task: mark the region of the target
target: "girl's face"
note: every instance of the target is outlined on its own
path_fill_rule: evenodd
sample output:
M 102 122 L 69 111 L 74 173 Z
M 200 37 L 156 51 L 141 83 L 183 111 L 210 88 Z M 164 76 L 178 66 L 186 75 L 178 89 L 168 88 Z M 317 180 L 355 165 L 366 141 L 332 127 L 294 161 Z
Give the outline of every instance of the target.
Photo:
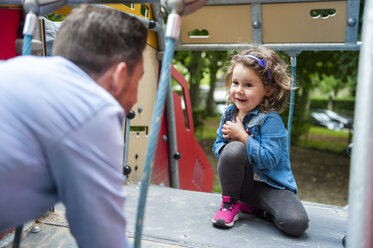
M 264 86 L 261 80 L 257 75 L 255 71 L 241 64 L 237 64 L 233 69 L 232 78 L 231 82 L 230 95 L 235 105 L 239 111 L 239 115 L 242 117 L 247 114 L 258 106 L 263 100 L 264 96 L 269 96 L 271 91 L 269 87 L 264 87 Z

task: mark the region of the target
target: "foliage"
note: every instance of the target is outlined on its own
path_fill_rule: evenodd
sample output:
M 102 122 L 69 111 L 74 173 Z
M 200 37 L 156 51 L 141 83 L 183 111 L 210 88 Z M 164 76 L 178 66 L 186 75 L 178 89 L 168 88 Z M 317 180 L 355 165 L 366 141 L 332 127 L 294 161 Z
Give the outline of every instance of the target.
M 55 22 L 60 22 L 64 20 L 66 16 L 52 13 L 53 14 L 49 14 L 47 17 L 48 20 Z
M 353 98 L 337 98 L 333 100 L 334 111 L 338 112 L 338 113 L 352 117 L 353 115 L 355 103 L 355 99 Z M 312 98 L 311 104 L 310 107 L 312 109 L 326 109 L 328 104 L 328 99 L 322 98 Z
M 207 116 L 211 116 L 215 115 L 215 109 L 214 92 L 217 79 L 217 75 L 219 71 L 220 70 L 224 69 L 228 63 L 228 58 L 232 52 L 233 51 L 209 51 L 205 53 L 208 60 L 207 69 L 210 78 L 209 83 L 209 89 L 208 96 L 206 100 L 206 106 Z
M 191 100 L 194 124 L 196 131 L 200 128 L 204 119 L 208 116 L 214 115 L 215 111 L 214 92 L 217 79 L 217 75 L 225 66 L 228 60 L 228 56 L 233 52 L 221 51 L 209 51 L 205 52 L 199 51 L 176 51 L 174 58 L 174 63 L 179 72 L 182 73 L 189 83 L 190 95 Z M 205 108 L 199 109 L 202 104 L 200 100 L 200 85 L 203 78 L 207 78 L 209 89 L 208 95 L 206 101 Z
M 187 79 L 189 83 L 189 86 L 191 102 L 193 108 L 198 108 L 200 101 L 200 82 L 203 76 L 204 70 L 204 64 L 207 63 L 205 57 L 205 53 L 200 51 L 176 51 L 174 57 L 174 64 L 179 63 L 179 68 L 182 64 L 186 70 L 180 71 Z
M 216 139 L 217 135 L 216 132 L 218 128 L 221 118 L 221 116 L 215 116 L 211 117 L 206 117 L 205 121 L 204 119 L 204 124 L 201 128 L 196 131 L 195 135 L 197 140 L 206 139 Z
M 295 92 L 294 128 L 292 130 L 292 144 L 298 143 L 297 142 L 302 133 L 307 131 L 306 122 L 308 118 L 311 102 L 311 91 L 322 84 L 321 88 L 332 96 L 331 100 L 333 100 L 340 90 L 346 87 L 350 87 L 350 92 L 354 93 L 356 91 L 357 73 L 357 67 L 359 51 L 304 51 L 297 58 L 297 84 L 298 88 Z M 324 79 L 323 83 L 320 78 Z

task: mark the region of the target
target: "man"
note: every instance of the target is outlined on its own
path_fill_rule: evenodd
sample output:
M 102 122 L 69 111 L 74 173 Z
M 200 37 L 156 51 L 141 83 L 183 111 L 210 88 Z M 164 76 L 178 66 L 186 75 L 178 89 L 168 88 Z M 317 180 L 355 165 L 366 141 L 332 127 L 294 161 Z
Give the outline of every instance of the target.
M 84 6 L 74 10 L 64 21 L 54 43 L 53 52 L 55 56 L 44 58 L 28 56 L 15 58 L 0 64 L 0 232 L 24 223 L 40 216 L 58 201 L 62 201 L 66 207 L 66 215 L 70 225 L 70 230 L 80 247 L 125 247 L 128 241 L 125 237 L 125 219 L 122 212 L 125 196 L 123 191 L 122 162 L 123 147 L 122 124 L 125 115 L 137 101 L 137 93 L 138 81 L 143 73 L 143 60 L 142 53 L 146 44 L 147 30 L 138 20 L 116 10 L 105 8 Z

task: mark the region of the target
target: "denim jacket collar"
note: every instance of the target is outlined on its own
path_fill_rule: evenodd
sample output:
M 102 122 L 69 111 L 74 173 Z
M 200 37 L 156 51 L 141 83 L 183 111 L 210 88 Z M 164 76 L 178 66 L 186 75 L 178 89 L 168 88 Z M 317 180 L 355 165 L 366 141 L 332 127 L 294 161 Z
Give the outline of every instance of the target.
M 226 120 L 233 120 L 234 117 L 237 111 L 235 106 L 232 102 L 227 108 L 226 113 L 225 111 Z M 247 118 L 251 118 L 253 116 L 257 116 L 260 112 L 258 108 L 255 108 L 247 114 L 245 116 L 243 120 L 245 123 L 245 121 Z

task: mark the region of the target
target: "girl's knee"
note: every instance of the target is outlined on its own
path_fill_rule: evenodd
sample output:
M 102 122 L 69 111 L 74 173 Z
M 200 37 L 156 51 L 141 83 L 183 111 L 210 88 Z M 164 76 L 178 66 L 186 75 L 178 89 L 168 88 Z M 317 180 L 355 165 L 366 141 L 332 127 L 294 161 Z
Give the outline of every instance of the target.
M 279 228 L 281 230 L 289 235 L 294 236 L 299 236 L 303 234 L 308 228 L 309 224 L 309 220 L 307 214 L 297 213 L 295 213 L 282 220 L 276 221 L 275 222 L 275 223 Z
M 226 159 L 230 159 L 228 160 L 235 159 L 245 157 L 246 153 L 246 145 L 239 141 L 232 141 L 225 146 L 221 154 L 221 158 Z

